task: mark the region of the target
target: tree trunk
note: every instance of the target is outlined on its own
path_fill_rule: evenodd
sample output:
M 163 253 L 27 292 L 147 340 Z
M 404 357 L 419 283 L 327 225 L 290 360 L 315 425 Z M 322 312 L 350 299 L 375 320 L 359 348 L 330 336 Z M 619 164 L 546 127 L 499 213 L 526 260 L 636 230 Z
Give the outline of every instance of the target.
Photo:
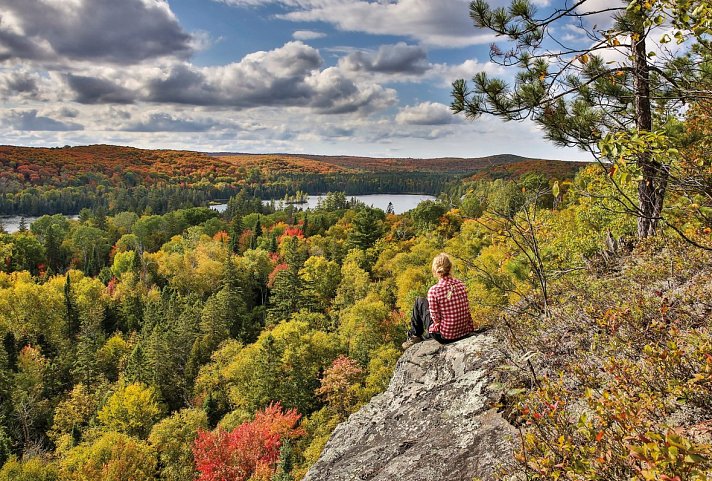
M 638 186 L 639 211 L 638 216 L 638 237 L 642 239 L 649 236 L 655 235 L 661 215 L 669 174 L 668 167 L 653 159 L 651 152 L 644 152 L 638 159 L 638 165 L 641 170 L 642 178 Z M 633 47 L 634 89 L 636 116 L 636 125 L 638 132 L 652 132 L 652 127 L 649 70 L 646 46 L 646 39 L 645 32 L 642 27 L 637 34 L 637 40 L 634 33 Z

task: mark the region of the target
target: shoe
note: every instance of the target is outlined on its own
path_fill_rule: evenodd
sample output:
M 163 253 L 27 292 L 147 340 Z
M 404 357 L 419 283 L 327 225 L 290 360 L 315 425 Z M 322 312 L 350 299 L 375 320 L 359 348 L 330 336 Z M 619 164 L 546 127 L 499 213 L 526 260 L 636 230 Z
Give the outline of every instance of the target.
M 409 336 L 407 340 L 402 344 L 402 348 L 405 350 L 414 345 L 418 343 L 423 341 L 423 338 L 420 336 Z

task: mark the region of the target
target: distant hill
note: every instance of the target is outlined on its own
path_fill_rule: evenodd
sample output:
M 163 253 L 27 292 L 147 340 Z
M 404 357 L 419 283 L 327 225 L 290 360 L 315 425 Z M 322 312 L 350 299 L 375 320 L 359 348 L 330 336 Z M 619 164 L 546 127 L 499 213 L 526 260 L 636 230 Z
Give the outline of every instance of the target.
M 43 148 L 0 146 L 0 191 L 14 191 L 28 187 L 46 185 L 59 187 L 88 185 L 101 183 L 116 186 L 143 184 L 152 185 L 167 183 L 173 184 L 182 183 L 190 185 L 207 181 L 240 184 L 251 171 L 257 170 L 271 178 L 281 175 L 302 175 L 306 174 L 329 175 L 368 173 L 381 174 L 408 173 L 430 173 L 468 176 L 474 179 L 510 177 L 529 172 L 538 172 L 554 177 L 571 177 L 585 163 L 526 158 L 507 154 L 478 158 L 436 158 L 430 159 L 280 154 L 210 154 L 198 152 L 170 150 L 150 150 L 108 145 L 91 145 L 77 147 Z
M 91 145 L 87 146 L 55 148 L 40 148 L 5 146 L 0 146 L 0 186 L 11 184 L 18 184 L 22 187 L 45 185 L 60 186 L 80 186 L 105 181 L 114 186 L 129 184 L 155 184 L 170 181 L 190 181 L 218 173 L 231 177 L 239 177 L 241 174 L 236 166 L 224 160 L 196 152 L 165 150 L 145 150 L 136 148 L 105 145 Z
M 506 163 L 494 164 L 480 170 L 471 176 L 469 180 L 491 179 L 504 178 L 515 178 L 528 173 L 536 173 L 543 174 L 550 178 L 564 179 L 571 178 L 581 168 L 592 163 L 585 162 L 563 161 L 551 160 L 518 158 L 521 160 Z M 506 156 L 509 157 L 517 157 L 515 156 Z
M 415 172 L 446 173 L 478 176 L 486 176 L 489 171 L 496 177 L 503 177 L 517 175 L 533 171 L 556 176 L 572 176 L 586 162 L 577 162 L 528 158 L 510 154 L 504 154 L 475 158 L 458 158 L 454 157 L 432 158 L 380 158 L 356 156 L 335 156 L 288 154 L 235 154 L 222 153 L 209 155 L 234 162 L 249 168 L 254 167 L 277 169 L 302 172 L 311 171 L 324 173 L 345 172 L 372 172 L 376 173 L 397 172 Z

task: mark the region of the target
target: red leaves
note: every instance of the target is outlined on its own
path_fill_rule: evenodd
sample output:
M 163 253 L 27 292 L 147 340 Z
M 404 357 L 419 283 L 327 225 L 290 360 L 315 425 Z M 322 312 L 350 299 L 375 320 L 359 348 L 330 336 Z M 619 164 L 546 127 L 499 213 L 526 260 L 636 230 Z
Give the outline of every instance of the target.
M 213 240 L 226 244 L 227 244 L 229 240 L 229 236 L 227 232 L 223 231 L 219 231 L 213 236 Z
M 116 290 L 118 283 L 118 279 L 114 276 L 112 276 L 112 277 L 107 285 L 106 290 L 109 295 L 109 296 L 113 297 L 114 294 Z
M 244 423 L 230 432 L 219 429 L 213 432 L 202 431 L 198 434 L 193 449 L 197 469 L 200 474 L 198 481 L 244 481 L 251 478 L 267 479 L 273 474 L 283 440 L 300 436 L 304 432 L 295 426 L 301 416 L 293 409 L 283 411 L 279 403 L 269 405 L 264 411 L 257 413 L 253 421 Z
M 356 405 L 358 401 L 356 393 L 354 389 L 357 389 L 364 374 L 363 370 L 357 362 L 345 356 L 340 355 L 325 372 L 321 380 L 321 387 L 316 390 L 316 394 L 324 397 L 328 404 L 345 418 L 351 412 Z
M 268 287 L 272 288 L 276 279 L 277 275 L 282 271 L 286 270 L 290 267 L 285 263 L 281 263 L 276 266 L 275 267 L 268 277 Z
M 296 237 L 300 239 L 304 239 L 304 234 L 301 228 L 297 227 L 287 227 L 284 232 L 282 236 L 280 238 L 280 243 L 284 238 L 289 237 Z

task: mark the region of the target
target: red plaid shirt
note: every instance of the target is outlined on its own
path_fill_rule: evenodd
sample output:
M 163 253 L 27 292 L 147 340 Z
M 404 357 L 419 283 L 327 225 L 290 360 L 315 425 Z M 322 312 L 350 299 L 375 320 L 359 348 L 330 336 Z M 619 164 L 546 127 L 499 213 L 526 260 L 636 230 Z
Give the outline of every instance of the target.
M 459 280 L 449 276 L 440 279 L 438 283 L 430 288 L 427 296 L 430 314 L 433 321 L 428 332 L 439 332 L 444 339 L 457 339 L 475 331 L 469 308 L 469 304 L 465 285 Z

